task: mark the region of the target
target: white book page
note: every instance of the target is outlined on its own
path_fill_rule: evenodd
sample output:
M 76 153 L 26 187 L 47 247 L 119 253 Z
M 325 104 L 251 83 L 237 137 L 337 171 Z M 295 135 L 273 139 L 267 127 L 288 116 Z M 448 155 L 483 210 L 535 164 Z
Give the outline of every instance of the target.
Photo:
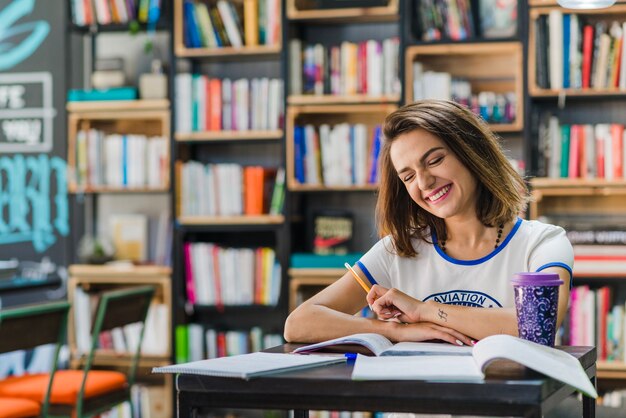
M 385 350 L 381 355 L 384 356 L 404 356 L 427 355 L 449 355 L 472 356 L 472 347 L 468 346 L 457 346 L 446 343 L 405 342 L 400 342 Z
M 306 346 L 301 347 L 295 350 L 294 353 L 299 353 L 313 351 L 321 348 L 335 345 L 350 344 L 355 344 L 363 346 L 369 349 L 374 354 L 377 356 L 393 345 L 388 339 L 381 335 L 373 333 L 360 333 L 334 339 Z
M 592 397 L 597 397 L 597 393 L 578 360 L 569 354 L 553 348 L 547 347 L 508 335 L 493 335 L 482 340 L 473 347 L 473 356 L 480 369 L 484 371 L 488 364 L 495 359 L 507 359 L 512 360 L 532 369 L 569 385 Z
M 306 355 L 308 356 L 289 354 L 257 352 L 253 353 L 198 361 L 161 367 L 153 368 L 152 373 L 177 373 L 199 375 L 247 378 L 261 375 L 330 364 L 344 362 L 346 358 L 324 356 Z
M 395 356 L 369 357 L 358 354 L 352 374 L 352 380 L 423 380 L 454 381 L 480 381 L 485 377 L 471 356 L 454 356 L 446 355 L 440 356 L 436 355 L 430 356 Z

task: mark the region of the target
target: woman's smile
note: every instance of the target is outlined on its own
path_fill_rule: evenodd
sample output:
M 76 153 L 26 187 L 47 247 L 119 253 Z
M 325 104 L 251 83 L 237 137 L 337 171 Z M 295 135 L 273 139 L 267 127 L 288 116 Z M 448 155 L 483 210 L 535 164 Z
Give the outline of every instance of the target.
M 448 196 L 450 191 L 452 187 L 452 184 L 447 184 L 449 185 L 444 186 L 427 196 L 426 200 L 430 202 L 431 203 L 437 204 L 444 200 Z

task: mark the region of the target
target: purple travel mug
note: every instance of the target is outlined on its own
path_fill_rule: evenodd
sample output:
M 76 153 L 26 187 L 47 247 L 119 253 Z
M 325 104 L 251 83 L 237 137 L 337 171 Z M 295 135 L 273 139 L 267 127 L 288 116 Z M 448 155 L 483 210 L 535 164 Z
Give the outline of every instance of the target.
M 526 272 L 515 274 L 511 281 L 514 287 L 515 301 L 517 316 L 519 337 L 533 342 L 552 347 L 555 341 L 558 304 L 559 287 L 563 282 L 556 273 L 538 272 Z

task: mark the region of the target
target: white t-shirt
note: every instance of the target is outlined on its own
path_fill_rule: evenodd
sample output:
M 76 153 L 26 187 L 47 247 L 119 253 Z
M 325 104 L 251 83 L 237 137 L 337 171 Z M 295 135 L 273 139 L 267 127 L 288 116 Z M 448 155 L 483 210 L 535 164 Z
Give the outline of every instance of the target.
M 399 257 L 392 248 L 390 235 L 377 242 L 357 263 L 372 284 L 379 284 L 388 288 L 396 288 L 411 296 L 423 301 L 433 300 L 441 303 L 477 307 L 514 307 L 513 288 L 510 281 L 514 274 L 520 272 L 537 272 L 553 266 L 562 267 L 569 271 L 571 279 L 573 260 L 573 249 L 562 228 L 537 221 L 528 221 L 518 218 L 513 228 L 503 242 L 487 256 L 476 260 L 460 260 L 452 258 L 443 252 L 438 245 L 434 245 L 417 238 L 412 241 L 418 255 L 411 258 Z

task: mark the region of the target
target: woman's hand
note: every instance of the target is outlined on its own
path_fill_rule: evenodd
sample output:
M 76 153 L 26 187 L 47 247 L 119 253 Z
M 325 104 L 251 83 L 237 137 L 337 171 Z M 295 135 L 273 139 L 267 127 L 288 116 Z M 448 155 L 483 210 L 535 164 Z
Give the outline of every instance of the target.
M 374 313 L 381 319 L 387 320 L 395 318 L 402 322 L 409 323 L 415 323 L 423 320 L 420 316 L 420 309 L 424 302 L 414 298 L 394 288 L 388 289 L 379 285 L 374 285 L 371 289 L 367 296 L 367 301 Z
M 393 333 L 393 339 L 397 341 L 423 341 L 438 340 L 461 346 L 463 345 L 474 346 L 471 338 L 451 328 L 444 327 L 439 325 L 427 322 L 422 322 L 418 323 L 412 323 L 398 324 Z

